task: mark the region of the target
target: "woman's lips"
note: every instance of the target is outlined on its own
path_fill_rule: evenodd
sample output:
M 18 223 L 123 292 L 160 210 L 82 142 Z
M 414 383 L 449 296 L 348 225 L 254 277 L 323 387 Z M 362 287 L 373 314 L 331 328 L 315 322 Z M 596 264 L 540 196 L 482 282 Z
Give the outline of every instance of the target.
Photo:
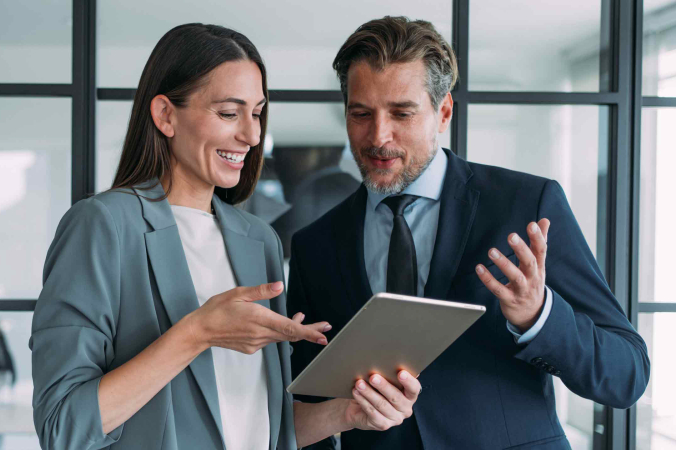
M 396 162 L 398 158 L 385 159 L 381 159 L 369 156 L 368 158 L 372 165 L 380 169 L 387 169 L 391 167 Z

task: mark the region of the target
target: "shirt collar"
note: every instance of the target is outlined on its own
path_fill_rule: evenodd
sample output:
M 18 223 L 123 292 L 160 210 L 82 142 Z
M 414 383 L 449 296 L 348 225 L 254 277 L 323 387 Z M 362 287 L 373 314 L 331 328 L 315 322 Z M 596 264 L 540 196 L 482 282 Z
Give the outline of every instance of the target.
M 432 161 L 423 173 L 410 185 L 400 194 L 406 194 L 424 197 L 436 201 L 440 199 L 448 164 L 448 158 L 443 150 L 439 147 Z M 374 193 L 369 190 L 367 203 L 373 211 L 383 199 L 390 195 Z

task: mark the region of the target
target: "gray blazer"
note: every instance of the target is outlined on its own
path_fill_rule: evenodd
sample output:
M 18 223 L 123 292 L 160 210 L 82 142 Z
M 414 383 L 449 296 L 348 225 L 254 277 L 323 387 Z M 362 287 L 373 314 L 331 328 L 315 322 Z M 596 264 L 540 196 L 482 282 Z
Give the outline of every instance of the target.
M 32 351 L 34 391 L 33 401 L 35 426 L 43 449 L 187 449 L 194 450 L 225 449 L 211 349 L 202 353 L 128 421 L 107 435 L 103 434 L 98 401 L 98 385 L 102 376 L 134 357 L 182 318 L 199 306 L 174 218 L 168 201 L 153 202 L 135 195 L 131 190 L 103 193 L 79 202 L 70 209 L 61 221 L 47 255 L 43 277 L 44 286 L 36 306 L 29 345 Z M 251 286 L 283 279 L 283 257 L 281 243 L 271 227 L 256 217 L 223 202 L 215 195 L 212 203 L 221 225 L 225 243 L 239 286 Z M 270 449 L 296 449 L 292 398 L 284 389 L 291 381 L 289 343 L 269 344 L 262 349 L 267 372 L 269 399 Z M 286 316 L 286 295 L 258 303 Z M 133 190 L 141 196 L 157 198 L 165 194 L 160 184 L 150 190 Z

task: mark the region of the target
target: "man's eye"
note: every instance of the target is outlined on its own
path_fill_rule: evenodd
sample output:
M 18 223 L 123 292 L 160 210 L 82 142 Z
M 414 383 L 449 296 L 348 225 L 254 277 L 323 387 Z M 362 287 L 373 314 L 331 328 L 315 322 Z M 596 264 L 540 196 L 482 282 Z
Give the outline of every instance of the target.
M 363 112 L 359 112 L 357 113 L 352 113 L 352 116 L 356 118 L 363 118 L 368 116 L 369 114 L 370 113 Z
M 412 114 L 410 113 L 395 113 L 396 117 L 401 118 L 408 118 L 412 116 Z

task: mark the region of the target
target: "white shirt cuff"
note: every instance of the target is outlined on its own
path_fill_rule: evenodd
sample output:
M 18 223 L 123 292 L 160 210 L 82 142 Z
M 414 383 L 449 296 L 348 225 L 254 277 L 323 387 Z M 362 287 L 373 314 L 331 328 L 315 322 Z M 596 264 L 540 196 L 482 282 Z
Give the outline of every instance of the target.
M 521 345 L 526 344 L 533 340 L 538 334 L 544 325 L 551 311 L 553 299 L 551 290 L 546 285 L 545 287 L 546 295 L 543 310 L 535 324 L 527 331 L 523 334 L 521 334 L 516 326 L 507 321 L 507 328 L 513 336 L 516 343 Z

